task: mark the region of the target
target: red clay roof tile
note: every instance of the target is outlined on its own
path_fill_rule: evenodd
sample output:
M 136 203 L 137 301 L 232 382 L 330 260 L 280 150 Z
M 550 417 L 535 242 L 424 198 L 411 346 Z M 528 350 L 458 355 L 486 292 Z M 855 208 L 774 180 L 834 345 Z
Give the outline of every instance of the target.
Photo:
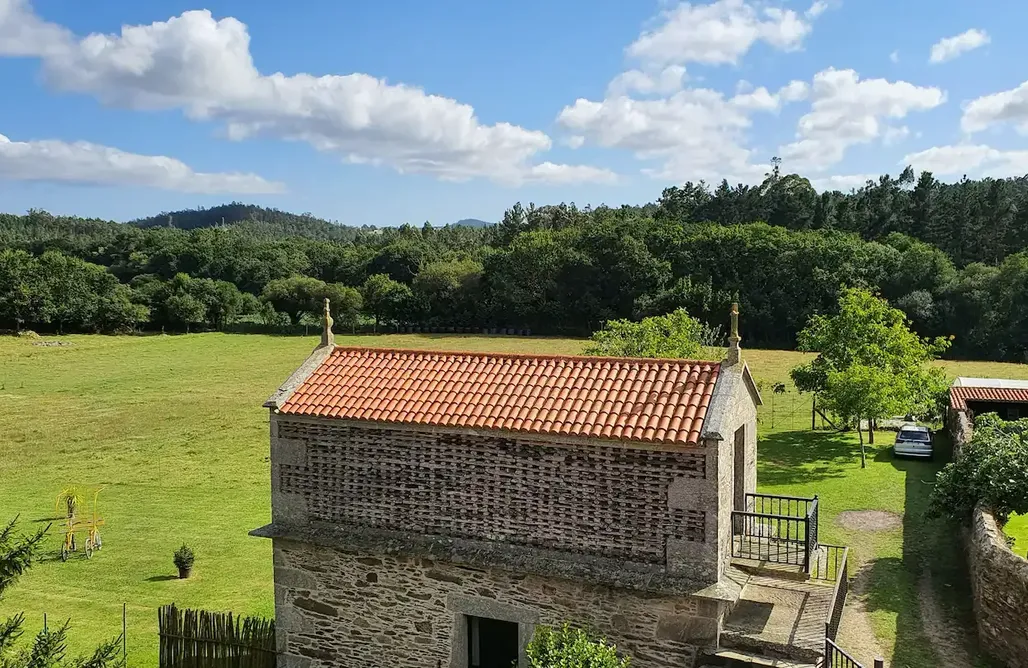
M 956 410 L 967 410 L 966 401 L 1000 402 L 1009 403 L 1028 403 L 1028 389 L 1018 388 L 986 387 L 970 386 L 952 386 L 950 389 L 951 407 Z
M 697 444 L 710 398 L 720 370 L 718 362 L 468 353 L 338 347 L 281 405 L 280 413 L 399 423 L 493 429 L 553 435 L 566 434 L 656 443 Z

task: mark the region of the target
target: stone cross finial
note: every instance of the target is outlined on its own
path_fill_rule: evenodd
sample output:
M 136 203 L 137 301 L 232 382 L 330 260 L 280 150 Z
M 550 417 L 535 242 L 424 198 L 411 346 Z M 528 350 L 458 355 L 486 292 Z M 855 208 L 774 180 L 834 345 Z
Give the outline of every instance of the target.
M 327 347 L 334 346 L 334 335 L 332 331 L 332 327 L 334 322 L 330 313 L 330 299 L 324 298 L 323 328 L 320 346 L 318 347 Z
M 738 303 L 733 303 L 730 314 L 731 318 L 731 333 L 729 337 L 729 348 L 727 354 L 726 362 L 730 365 L 739 363 L 741 359 L 741 352 L 740 345 L 741 339 L 738 328 L 738 318 L 739 312 Z

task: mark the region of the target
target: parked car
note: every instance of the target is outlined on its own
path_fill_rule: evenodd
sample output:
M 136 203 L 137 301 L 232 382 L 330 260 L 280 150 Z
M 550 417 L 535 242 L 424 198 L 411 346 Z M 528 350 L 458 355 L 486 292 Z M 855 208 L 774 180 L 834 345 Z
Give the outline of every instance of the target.
M 906 424 L 901 427 L 897 435 L 893 449 L 894 455 L 915 457 L 931 459 L 934 455 L 934 448 L 932 432 L 928 427 L 912 424 Z

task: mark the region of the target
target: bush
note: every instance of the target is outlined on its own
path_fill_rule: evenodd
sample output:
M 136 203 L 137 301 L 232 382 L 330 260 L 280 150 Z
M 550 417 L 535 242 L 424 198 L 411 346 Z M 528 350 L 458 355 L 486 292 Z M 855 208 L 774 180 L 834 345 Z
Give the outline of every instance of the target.
M 583 630 L 573 628 L 566 624 L 559 629 L 543 626 L 538 627 L 526 650 L 532 668 L 629 668 L 631 658 L 618 656 L 616 645 L 608 644 L 605 639 L 593 639 Z
M 965 522 L 974 507 L 980 503 L 989 508 L 1002 525 L 1013 511 L 1020 514 L 1028 513 L 1028 418 L 1012 422 L 1003 421 L 994 414 L 987 414 L 976 417 L 972 441 L 966 446 L 960 459 L 947 465 L 938 475 L 931 495 L 929 516 L 950 516 Z
M 637 322 L 626 320 L 612 320 L 607 322 L 603 329 L 593 334 L 584 354 L 617 357 L 672 358 L 686 359 L 693 358 L 700 352 L 704 326 L 684 309 L 680 308 L 666 315 L 649 317 Z M 714 336 L 708 332 L 706 336 L 710 338 Z
M 184 570 L 190 569 L 194 562 L 195 556 L 192 550 L 187 545 L 183 544 L 174 554 L 173 558 L 174 564 L 177 568 Z

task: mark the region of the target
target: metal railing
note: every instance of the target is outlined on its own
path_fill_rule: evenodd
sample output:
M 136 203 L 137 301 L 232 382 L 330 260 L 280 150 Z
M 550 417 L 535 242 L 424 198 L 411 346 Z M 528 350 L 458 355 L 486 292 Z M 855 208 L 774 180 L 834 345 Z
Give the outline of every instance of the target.
M 825 638 L 833 641 L 836 639 L 841 621 L 849 586 L 848 577 L 848 548 L 836 546 L 822 545 L 828 555 L 834 554 L 833 558 L 826 558 L 824 571 L 826 575 L 833 570 L 835 574 L 835 585 L 831 602 L 825 621 Z
M 806 573 L 810 573 L 818 546 L 818 497 L 809 498 L 747 493 L 745 497 L 745 511 L 732 511 L 732 557 L 750 559 L 777 564 L 801 566 Z
M 822 664 L 823 668 L 863 668 L 863 665 L 857 661 L 834 643 L 831 639 L 826 638 L 825 643 L 825 653 L 824 660 Z

